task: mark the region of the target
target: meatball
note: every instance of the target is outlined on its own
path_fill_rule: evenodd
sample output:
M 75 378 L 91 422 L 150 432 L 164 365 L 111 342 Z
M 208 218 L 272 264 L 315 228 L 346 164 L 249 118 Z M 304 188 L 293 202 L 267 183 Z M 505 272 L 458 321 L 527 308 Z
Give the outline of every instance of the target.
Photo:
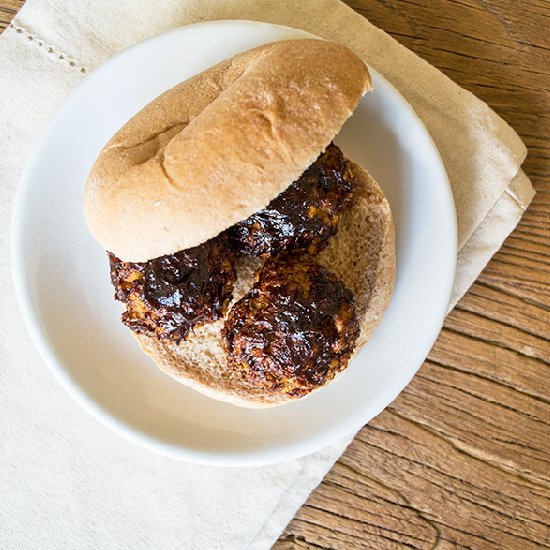
M 354 181 L 348 162 L 337 145 L 331 144 L 318 158 L 291 186 L 270 202 L 268 206 L 228 229 L 229 240 L 238 254 L 266 257 L 275 255 L 283 251 L 297 251 L 315 254 L 325 247 L 329 238 L 337 232 L 339 219 L 342 212 L 351 206 Z
M 162 340 L 180 341 L 186 339 L 193 327 L 217 320 L 223 316 L 232 298 L 233 287 L 236 277 L 234 266 L 234 255 L 225 238 L 214 238 L 197 247 L 157 258 L 144 263 L 133 263 L 123 262 L 110 253 L 111 279 L 115 289 L 115 298 L 125 303 L 127 310 L 122 315 L 122 321 L 135 332 L 151 334 Z
M 269 259 L 258 274 L 258 280 L 248 294 L 235 304 L 228 314 L 222 334 L 230 369 L 241 373 L 242 377 L 270 392 L 286 394 L 292 397 L 300 397 L 325 384 L 346 367 L 359 333 L 359 325 L 355 310 L 353 295 L 335 275 L 308 257 Z

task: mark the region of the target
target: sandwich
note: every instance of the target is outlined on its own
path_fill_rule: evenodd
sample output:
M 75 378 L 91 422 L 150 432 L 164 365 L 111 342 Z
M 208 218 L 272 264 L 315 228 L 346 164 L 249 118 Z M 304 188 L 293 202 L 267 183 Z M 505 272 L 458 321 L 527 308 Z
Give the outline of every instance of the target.
M 333 140 L 364 94 L 372 88 L 367 65 L 345 46 L 313 38 L 270 43 L 234 56 L 175 86 L 144 107 L 112 137 L 102 150 L 86 180 L 84 212 L 88 228 L 106 252 L 116 298 L 124 307 L 122 318 L 142 348 L 164 372 L 180 382 L 211 397 L 245 407 L 269 407 L 304 398 L 337 378 L 373 333 L 388 305 L 395 279 L 394 228 L 389 204 L 379 186 L 363 167 L 347 158 Z

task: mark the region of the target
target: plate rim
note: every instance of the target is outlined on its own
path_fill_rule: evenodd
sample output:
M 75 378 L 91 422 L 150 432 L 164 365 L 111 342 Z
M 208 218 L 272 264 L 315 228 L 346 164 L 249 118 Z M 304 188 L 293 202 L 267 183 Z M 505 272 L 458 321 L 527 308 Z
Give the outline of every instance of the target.
M 441 303 L 437 334 L 429 340 L 428 353 L 420 352 L 423 358 L 411 373 L 406 385 L 394 388 L 391 399 L 384 405 L 376 409 L 369 420 L 359 423 L 349 432 L 343 433 L 340 424 L 320 432 L 304 441 L 283 443 L 273 448 L 238 451 L 211 451 L 163 442 L 132 427 L 108 412 L 98 403 L 88 396 L 78 383 L 74 382 L 48 342 L 32 303 L 23 254 L 23 242 L 25 230 L 25 199 L 32 190 L 34 167 L 40 157 L 39 153 L 56 126 L 56 122 L 69 97 L 77 93 L 80 87 L 89 84 L 91 78 L 96 78 L 99 70 L 118 58 L 153 41 L 162 40 L 166 35 L 183 32 L 193 27 L 214 27 L 219 25 L 248 24 L 252 26 L 266 26 L 303 33 L 304 37 L 321 38 L 302 30 L 287 26 L 248 20 L 214 20 L 176 27 L 131 45 L 113 55 L 70 89 L 66 96 L 53 112 L 33 145 L 20 177 L 14 198 L 11 223 L 10 248 L 12 279 L 18 304 L 27 330 L 38 352 L 64 390 L 92 416 L 124 438 L 162 455 L 188 462 L 218 466 L 241 467 L 265 465 L 302 457 L 349 437 L 388 407 L 407 386 L 423 364 L 425 358 L 437 339 L 442 328 L 453 289 L 457 265 L 457 219 L 452 188 L 440 152 L 425 125 L 412 106 L 390 82 L 369 65 L 369 70 L 399 97 L 402 104 L 418 122 L 428 139 L 438 164 L 438 168 L 446 185 L 447 196 L 452 214 L 449 230 L 454 239 L 456 252 L 447 268 L 447 301 Z

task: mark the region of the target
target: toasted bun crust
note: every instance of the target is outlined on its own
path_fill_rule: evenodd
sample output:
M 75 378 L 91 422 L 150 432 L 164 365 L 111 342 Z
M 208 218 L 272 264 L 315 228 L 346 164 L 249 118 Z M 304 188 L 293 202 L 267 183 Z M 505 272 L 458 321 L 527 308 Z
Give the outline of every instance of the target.
M 394 228 L 389 205 L 381 189 L 364 168 L 352 163 L 352 169 L 358 181 L 353 208 L 345 214 L 340 222 L 338 233 L 330 239 L 328 247 L 318 256 L 318 260 L 337 275 L 355 295 L 357 312 L 361 330 L 355 353 L 364 345 L 378 324 L 389 302 L 395 280 L 395 247 Z M 178 344 L 161 342 L 155 338 L 133 333 L 145 352 L 149 354 L 162 370 L 180 382 L 213 398 L 246 407 L 255 408 L 275 406 L 293 399 L 286 395 L 268 393 L 248 383 L 226 367 L 226 358 L 222 347 L 221 330 L 224 320 L 198 328 L 188 340 Z M 262 265 L 259 259 L 244 259 L 239 267 L 234 300 L 239 299 L 252 287 L 254 271 Z
M 344 45 L 314 39 L 273 43 L 244 52 L 193 77 L 164 93 L 133 117 L 105 146 L 91 171 L 85 191 L 84 212 L 89 229 L 103 247 L 125 261 L 144 261 L 198 245 L 262 208 L 300 176 L 334 137 L 371 84 L 367 66 Z

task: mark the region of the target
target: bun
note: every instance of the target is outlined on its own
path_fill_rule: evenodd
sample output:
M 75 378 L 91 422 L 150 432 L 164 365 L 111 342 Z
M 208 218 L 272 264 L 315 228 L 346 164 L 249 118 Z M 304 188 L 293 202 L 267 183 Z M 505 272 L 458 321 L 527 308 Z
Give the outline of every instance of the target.
M 345 213 L 340 221 L 338 233 L 330 239 L 328 247 L 317 257 L 318 261 L 335 273 L 355 295 L 357 316 L 360 320 L 360 332 L 355 353 L 365 344 L 377 325 L 389 302 L 395 278 L 395 255 L 394 228 L 389 205 L 381 189 L 363 167 L 352 163 L 352 170 L 357 180 L 353 207 Z M 225 355 L 221 342 L 222 320 L 199 327 L 187 340 L 177 344 L 159 341 L 154 337 L 133 333 L 145 352 L 149 354 L 162 370 L 180 382 L 216 399 L 251 408 L 268 407 L 281 404 L 293 399 L 287 395 L 267 393 L 240 378 L 238 374 L 227 369 Z M 238 278 L 235 288 L 235 301 L 241 298 L 252 286 L 254 271 L 262 265 L 259 259 L 244 258 L 238 267 Z
M 149 104 L 128 122 L 102 150 L 90 174 L 85 191 L 84 208 L 87 223 L 92 233 L 104 248 L 125 261 L 140 262 L 196 246 L 261 209 L 299 177 L 334 137 L 372 83 L 364 63 L 344 45 L 308 38 L 268 44 L 240 54 L 197 75 L 171 89 Z

